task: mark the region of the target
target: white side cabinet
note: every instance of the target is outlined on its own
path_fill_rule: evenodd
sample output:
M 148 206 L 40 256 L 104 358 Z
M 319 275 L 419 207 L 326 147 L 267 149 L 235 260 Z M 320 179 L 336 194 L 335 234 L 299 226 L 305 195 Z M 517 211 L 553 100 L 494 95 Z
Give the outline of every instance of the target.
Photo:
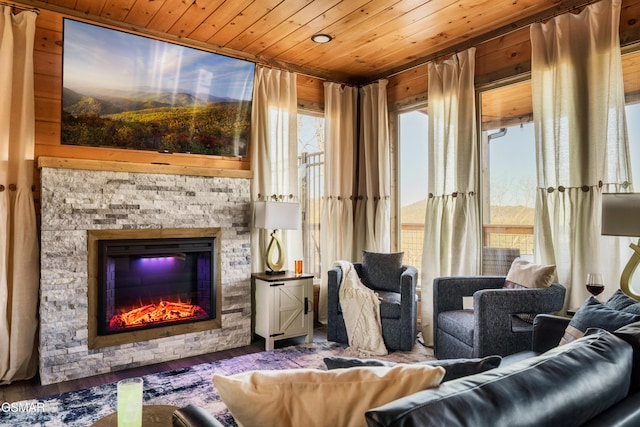
M 286 272 L 285 274 L 273 275 L 258 273 L 252 275 L 254 283 L 255 333 L 265 338 L 267 351 L 273 350 L 275 341 L 282 339 L 306 335 L 306 343 L 313 343 L 313 275 L 297 275 L 291 272 Z

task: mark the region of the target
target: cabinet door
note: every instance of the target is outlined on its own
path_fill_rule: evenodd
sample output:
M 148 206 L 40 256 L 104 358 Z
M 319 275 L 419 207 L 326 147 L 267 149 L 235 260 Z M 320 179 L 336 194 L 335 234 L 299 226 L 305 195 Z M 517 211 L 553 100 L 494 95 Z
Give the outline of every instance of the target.
M 309 304 L 305 300 L 308 296 L 303 281 L 296 281 L 294 282 L 285 282 L 285 285 L 274 287 L 274 299 L 272 325 L 272 330 L 277 331 L 285 336 L 296 336 L 306 334 L 306 326 L 307 316 L 305 312 L 305 304 Z

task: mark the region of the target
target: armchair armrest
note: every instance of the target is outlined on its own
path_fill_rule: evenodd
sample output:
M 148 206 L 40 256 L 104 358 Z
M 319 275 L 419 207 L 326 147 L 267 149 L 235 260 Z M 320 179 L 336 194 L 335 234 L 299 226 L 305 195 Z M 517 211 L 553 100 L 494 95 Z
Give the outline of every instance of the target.
M 511 332 L 512 315 L 522 313 L 552 313 L 561 309 L 564 301 L 565 288 L 558 284 L 553 284 L 547 288 L 529 289 L 506 289 L 484 290 L 479 291 L 474 294 L 474 312 L 475 316 L 474 333 L 474 349 L 478 349 L 478 355 L 498 349 L 503 349 L 504 354 L 509 354 L 508 349 L 504 348 L 505 343 L 503 337 L 508 336 Z M 559 339 L 555 342 L 556 346 Z
M 331 314 L 332 311 L 337 314 L 338 310 L 339 298 L 338 299 L 340 285 L 342 281 L 343 270 L 338 266 L 332 268 L 328 271 L 327 292 L 327 296 L 328 310 Z
M 412 266 L 403 266 L 404 270 L 401 276 L 400 292 L 402 301 L 409 300 L 415 300 L 417 281 L 417 275 L 418 273 L 416 268 Z
M 463 297 L 473 296 L 476 291 L 487 289 L 498 289 L 503 287 L 505 278 L 504 276 L 471 276 L 457 277 L 443 277 L 435 278 L 433 282 L 434 318 L 441 312 L 455 310 L 462 310 L 463 306 Z
M 510 314 L 529 313 L 551 313 L 561 310 L 564 299 L 564 288 L 553 286 L 547 288 L 527 289 L 487 289 L 478 291 L 473 295 L 474 303 L 474 310 L 478 311 L 482 314 L 483 312 L 491 316 L 498 312 L 502 312 Z

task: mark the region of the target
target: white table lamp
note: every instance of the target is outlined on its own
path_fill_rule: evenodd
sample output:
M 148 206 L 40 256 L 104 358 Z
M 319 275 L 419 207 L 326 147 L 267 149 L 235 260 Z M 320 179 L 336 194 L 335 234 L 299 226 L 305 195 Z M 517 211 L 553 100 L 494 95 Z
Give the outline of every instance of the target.
M 271 238 L 266 251 L 265 260 L 267 268 L 266 274 L 281 274 L 285 272 L 282 269 L 285 261 L 284 248 L 278 236 L 278 231 L 282 229 L 298 229 L 300 222 L 300 208 L 298 203 L 275 201 L 256 201 L 254 204 L 254 227 L 262 229 L 272 229 Z M 274 261 L 274 257 L 277 251 L 277 260 Z
M 602 199 L 602 235 L 640 237 L 640 193 L 604 193 Z M 634 252 L 623 270 L 620 281 L 620 288 L 626 294 L 636 299 L 640 300 L 640 294 L 635 293 L 631 288 L 631 278 L 636 268 L 640 262 L 640 239 L 637 244 L 631 244 L 630 247 Z

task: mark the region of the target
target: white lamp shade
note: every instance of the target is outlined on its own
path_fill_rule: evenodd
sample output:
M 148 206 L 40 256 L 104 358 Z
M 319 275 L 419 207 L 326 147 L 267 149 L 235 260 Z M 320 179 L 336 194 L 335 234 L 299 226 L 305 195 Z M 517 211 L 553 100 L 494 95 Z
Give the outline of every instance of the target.
M 640 193 L 604 193 L 602 197 L 602 229 L 601 234 L 606 235 L 640 237 Z
M 254 204 L 254 225 L 256 228 L 269 229 L 298 229 L 300 222 L 300 208 L 298 203 L 267 201 L 256 201 Z

